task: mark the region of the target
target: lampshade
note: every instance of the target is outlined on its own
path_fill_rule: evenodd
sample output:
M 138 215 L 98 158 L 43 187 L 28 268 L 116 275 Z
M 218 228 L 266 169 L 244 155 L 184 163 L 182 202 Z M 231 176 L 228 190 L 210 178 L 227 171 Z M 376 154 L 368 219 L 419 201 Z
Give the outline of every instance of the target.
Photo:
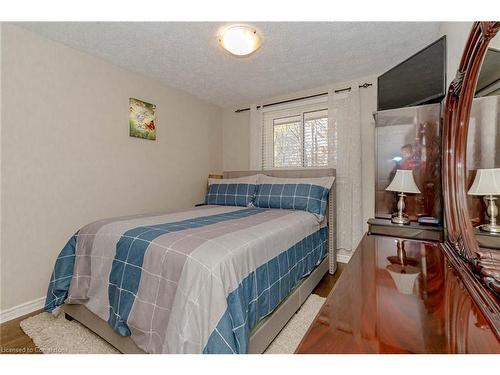
M 407 295 L 412 294 L 415 284 L 420 272 L 418 268 L 410 266 L 406 267 L 404 273 L 402 272 L 402 268 L 400 265 L 396 265 L 390 264 L 386 268 L 394 281 L 397 289 L 401 293 Z
M 392 181 L 389 185 L 385 190 L 390 191 L 408 193 L 421 193 L 415 182 L 413 176 L 412 170 L 400 170 L 398 169 Z
M 478 169 L 476 174 L 475 179 L 471 187 L 468 192 L 469 195 L 500 195 L 500 168 L 495 168 L 493 169 Z

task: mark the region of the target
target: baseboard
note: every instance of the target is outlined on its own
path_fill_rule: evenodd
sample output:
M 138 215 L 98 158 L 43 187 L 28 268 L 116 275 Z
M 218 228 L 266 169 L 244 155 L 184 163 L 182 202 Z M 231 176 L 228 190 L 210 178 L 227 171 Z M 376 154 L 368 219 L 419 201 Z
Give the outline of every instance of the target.
M 45 297 L 41 297 L 39 298 L 14 307 L 4 310 L 0 311 L 0 324 L 17 318 L 35 311 L 43 308 L 45 301 Z
M 337 262 L 344 263 L 348 263 L 352 255 L 352 253 L 342 249 L 338 249 L 337 252 Z

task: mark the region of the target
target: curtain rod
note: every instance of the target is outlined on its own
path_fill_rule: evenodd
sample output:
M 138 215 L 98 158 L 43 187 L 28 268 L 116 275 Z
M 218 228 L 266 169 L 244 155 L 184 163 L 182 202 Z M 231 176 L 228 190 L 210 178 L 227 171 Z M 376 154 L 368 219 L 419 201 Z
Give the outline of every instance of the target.
M 283 104 L 300 100 L 308 99 L 326 95 L 329 93 L 327 92 L 323 93 L 321 93 L 308 96 L 281 101 L 272 103 L 265 104 L 261 106 L 257 106 L 257 109 L 280 104 Z M 335 93 L 337 93 L 351 90 L 351 87 L 347 87 L 342 89 L 334 90 Z M 365 83 L 357 87 L 361 88 L 365 88 L 369 87 L 373 85 L 372 83 Z M 239 109 L 235 110 L 235 113 L 238 113 L 251 110 L 249 109 L 251 108 L 241 108 L 243 109 Z

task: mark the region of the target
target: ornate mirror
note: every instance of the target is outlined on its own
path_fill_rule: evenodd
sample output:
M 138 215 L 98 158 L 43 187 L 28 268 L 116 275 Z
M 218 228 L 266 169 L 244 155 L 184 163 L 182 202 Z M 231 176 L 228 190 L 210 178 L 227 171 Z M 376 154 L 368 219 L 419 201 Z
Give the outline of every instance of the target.
M 496 249 L 500 250 L 500 223 L 498 219 L 498 199 L 500 195 L 500 32 L 489 42 L 479 73 L 470 114 L 467 138 L 466 163 L 466 184 L 468 209 L 471 222 L 474 228 L 476 239 L 480 248 Z
M 443 247 L 455 269 L 457 269 L 469 292 L 476 301 L 490 322 L 498 337 L 500 337 L 500 249 L 489 248 L 479 245 L 477 233 L 482 234 L 481 229 L 475 227 L 482 225 L 484 229 L 491 229 L 490 224 L 497 224 L 485 221 L 495 215 L 491 208 L 495 200 L 495 181 L 500 165 L 500 139 L 500 133 L 498 127 L 498 115 L 500 103 L 500 64 L 495 67 L 496 49 L 500 57 L 500 37 L 495 37 L 500 28 L 500 22 L 475 22 L 469 35 L 456 77 L 449 87 L 444 116 L 443 139 L 443 180 L 445 211 L 445 219 L 447 226 L 447 240 Z M 484 230 L 485 234 L 496 236 L 494 232 Z M 490 207 L 487 211 L 486 202 Z

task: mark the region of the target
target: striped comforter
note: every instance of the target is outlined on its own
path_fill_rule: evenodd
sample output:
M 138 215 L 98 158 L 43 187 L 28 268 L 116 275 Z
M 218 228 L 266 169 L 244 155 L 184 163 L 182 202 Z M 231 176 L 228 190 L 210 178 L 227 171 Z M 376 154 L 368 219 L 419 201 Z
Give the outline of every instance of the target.
M 119 335 L 128 336 L 143 350 L 150 353 L 247 353 L 249 334 L 258 321 L 273 311 L 300 279 L 312 271 L 327 254 L 327 227 L 321 227 L 314 215 L 303 211 L 219 206 L 206 206 L 172 213 L 109 219 L 92 223 L 84 227 L 69 240 L 57 259 L 49 286 L 45 309 L 52 312 L 61 304 L 82 304 L 109 324 Z

